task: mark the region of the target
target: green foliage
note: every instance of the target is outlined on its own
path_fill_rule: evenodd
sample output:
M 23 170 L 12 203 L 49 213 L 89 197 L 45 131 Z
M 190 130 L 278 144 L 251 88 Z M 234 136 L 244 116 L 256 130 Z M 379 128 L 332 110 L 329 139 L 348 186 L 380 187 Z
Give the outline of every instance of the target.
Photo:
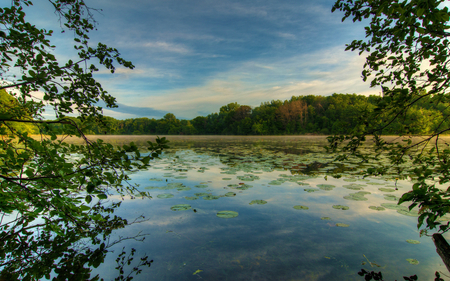
M 64 29 L 75 33 L 74 46 L 78 53 L 77 58 L 61 64 L 53 54 L 49 38 L 53 31 L 38 28 L 27 21 L 23 8 L 33 4 L 28 0 L 13 0 L 10 7 L 0 8 L 0 20 L 2 27 L 0 34 L 0 74 L 2 81 L 0 88 L 0 252 L 0 280 L 37 280 L 54 276 L 54 280 L 99 280 L 98 276 L 90 277 L 91 268 L 99 267 L 112 245 L 117 242 L 108 240 L 111 233 L 130 224 L 126 219 L 114 215 L 115 210 L 121 206 L 121 201 L 104 201 L 112 194 L 134 197 L 149 197 L 148 193 L 138 191 L 136 187 L 128 184 L 127 171 L 148 168 L 149 161 L 160 154 L 167 142 L 164 138 L 148 144 L 149 153 L 142 154 L 136 145 L 132 144 L 121 147 L 114 147 L 101 141 L 91 142 L 84 135 L 80 125 L 93 124 L 106 126 L 111 120 L 102 116 L 101 109 L 94 104 L 102 99 L 108 107 L 115 107 L 114 100 L 92 76 L 99 68 L 90 62 L 95 61 L 113 73 L 117 64 L 133 69 L 132 63 L 121 58 L 117 50 L 100 43 L 95 47 L 90 47 L 88 33 L 96 28 L 90 9 L 82 0 L 59 0 L 49 1 L 49 8 L 54 10 L 57 16 L 55 22 L 59 28 L 58 19 Z M 63 140 L 65 136 L 57 138 L 59 125 L 67 135 L 83 138 L 84 145 L 67 144 Z M 43 118 L 46 104 L 52 106 L 56 114 L 56 120 L 50 121 Z M 130 280 L 131 276 L 122 275 L 123 267 L 119 264 L 120 274 L 117 280 Z M 37 91 L 43 92 L 43 102 L 32 96 Z M 138 266 L 151 266 L 145 257 Z M 143 239 L 138 235 L 122 239 Z M 28 133 L 40 133 L 31 138 Z M 18 78 L 12 73 L 22 73 Z M 78 116 L 69 118 L 68 113 Z M 14 90 L 8 93 L 4 90 Z
M 360 123 L 365 112 L 372 112 L 381 97 L 373 96 L 367 97 L 354 94 L 335 94 L 326 97 L 309 95 L 293 97 L 289 100 L 266 102 L 255 108 L 235 103 L 220 107 L 220 113 L 214 113 L 204 117 L 199 116 L 191 120 L 179 120 L 170 112 L 160 119 L 139 118 L 119 120 L 109 117 L 103 117 L 103 123 L 83 123 L 77 119 L 73 119 L 85 134 L 130 134 L 134 135 L 151 134 L 192 135 L 287 135 L 310 134 L 348 134 L 355 130 L 363 130 L 367 124 Z M 411 107 L 404 117 L 393 121 L 383 130 L 383 134 L 393 135 L 404 134 L 425 135 L 430 133 L 441 124 L 450 124 L 444 117 L 445 112 L 430 105 L 430 98 L 424 98 Z M 63 133 L 66 128 L 61 124 L 56 124 L 58 132 Z M 381 123 L 386 116 L 381 114 L 375 122 Z M 441 103 L 445 107 L 449 105 Z
M 450 181 L 448 144 L 439 137 L 450 130 L 449 117 L 449 86 L 450 76 L 448 65 L 450 59 L 448 23 L 450 18 L 450 13 L 443 0 L 424 1 L 420 0 L 397 1 L 379 0 L 370 1 L 358 0 L 337 0 L 332 11 L 339 10 L 344 12 L 343 20 L 350 18 L 354 21 L 367 21 L 366 40 L 356 40 L 347 46 L 347 50 L 357 51 L 367 56 L 362 75 L 364 80 L 370 80 L 371 86 L 380 86 L 384 94 L 377 100 L 373 111 L 365 111 L 362 116 L 364 126 L 346 136 L 330 137 L 330 148 L 335 149 L 344 142 L 343 150 L 359 156 L 364 160 L 368 156 L 361 154 L 359 148 L 368 136 L 372 135 L 377 153 L 384 153 L 390 157 L 390 164 L 369 169 L 367 174 L 384 174 L 389 167 L 395 167 L 399 178 L 411 177 L 414 181 L 411 191 L 403 195 L 399 203 L 407 201 L 411 202 L 411 209 L 416 206 L 420 207 L 418 222 L 418 227 L 424 227 L 421 232 L 423 234 L 432 229 L 443 233 L 449 229 L 449 222 L 442 224 L 438 219 L 450 211 L 449 190 L 436 187 L 438 184 L 447 186 Z M 419 132 L 426 134 L 419 142 L 407 138 L 402 141 L 388 142 L 379 136 L 394 126 L 399 135 L 413 134 Z M 413 163 L 413 167 L 402 165 L 409 158 Z

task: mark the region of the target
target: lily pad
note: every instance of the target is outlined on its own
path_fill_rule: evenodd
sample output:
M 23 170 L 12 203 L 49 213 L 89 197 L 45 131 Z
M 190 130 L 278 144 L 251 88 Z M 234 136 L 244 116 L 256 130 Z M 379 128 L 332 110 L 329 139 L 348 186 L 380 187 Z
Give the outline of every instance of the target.
M 384 194 L 384 198 L 385 200 L 394 201 L 398 201 L 400 198 L 392 194 Z
M 331 207 L 335 209 L 348 210 L 349 208 L 349 207 L 344 205 L 334 205 Z
M 299 210 L 308 210 L 309 208 L 310 207 L 299 205 L 297 205 L 293 207 L 294 209 Z
M 252 200 L 249 204 L 249 205 L 258 204 L 265 204 L 268 202 L 264 200 Z
M 335 187 L 334 185 L 324 184 L 319 184 L 316 186 L 323 190 L 329 191 L 334 189 Z
M 206 188 L 209 186 L 205 184 L 197 184 L 199 185 L 195 185 L 194 187 L 199 188 Z
M 246 190 L 254 186 L 250 185 L 244 184 L 241 184 L 237 187 L 235 188 L 241 190 Z
M 409 239 L 405 241 L 408 243 L 413 244 L 420 244 L 420 241 Z
M 367 201 L 368 199 L 363 196 L 367 194 L 371 194 L 370 192 L 364 191 L 360 191 L 358 192 L 349 194 L 349 195 L 343 197 L 344 199 L 358 201 Z
M 413 210 L 409 211 L 410 210 L 399 209 L 401 210 L 397 210 L 397 212 L 403 215 L 414 217 L 419 217 L 419 216 L 418 212 Z
M 415 265 L 419 264 L 419 261 L 415 259 L 406 259 L 410 264 Z
M 219 211 L 216 215 L 217 217 L 224 218 L 233 218 L 238 216 L 238 212 L 232 211 Z
M 309 193 L 316 192 L 314 191 L 319 191 L 319 189 L 313 188 L 306 188 L 303 190 Z
M 228 192 L 222 196 L 227 197 L 232 197 L 236 196 L 236 193 L 232 192 Z
M 260 179 L 259 176 L 254 175 L 250 174 L 246 174 L 243 176 L 237 176 L 238 179 L 244 181 L 252 181 Z
M 206 193 L 195 193 L 194 195 L 198 197 L 206 196 L 210 194 Z
M 392 188 L 378 188 L 380 191 L 385 192 L 393 192 L 396 190 Z
M 187 196 L 183 197 L 187 200 L 196 200 L 200 197 L 195 196 L 189 197 Z
M 378 211 L 383 211 L 386 209 L 384 207 L 376 206 L 369 206 L 369 210 L 370 209 Z
M 336 226 L 339 227 L 349 227 L 349 225 L 344 223 L 336 223 Z
M 203 196 L 204 201 L 205 200 L 216 200 L 220 198 L 220 196 L 218 196 L 207 194 L 209 195 Z
M 222 180 L 226 180 L 227 181 L 232 179 L 230 178 L 222 178 Z
M 175 205 L 170 208 L 171 210 L 176 211 L 183 211 L 188 210 L 192 208 L 190 205 L 186 204 L 177 204 L 179 205 Z
M 157 178 L 151 178 L 148 180 L 153 181 L 163 181 L 163 179 Z
M 367 185 L 357 184 L 346 184 L 348 185 L 343 185 L 343 187 L 348 189 L 355 190 L 361 190 L 365 189 L 363 187 Z
M 331 218 L 329 217 L 321 217 L 321 220 L 331 220 Z
M 169 193 L 163 193 L 165 194 L 160 194 L 156 196 L 161 199 L 166 199 L 174 197 L 174 195 Z

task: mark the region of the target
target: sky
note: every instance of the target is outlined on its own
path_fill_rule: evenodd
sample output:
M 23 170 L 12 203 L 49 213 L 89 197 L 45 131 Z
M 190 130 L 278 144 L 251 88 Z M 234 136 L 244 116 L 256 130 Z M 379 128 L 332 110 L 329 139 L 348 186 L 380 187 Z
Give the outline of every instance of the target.
M 90 35 L 93 47 L 99 42 L 117 48 L 125 59 L 131 60 L 136 67 L 132 70 L 120 68 L 113 74 L 102 70 L 96 77 L 106 90 L 117 99 L 119 107 L 114 109 L 104 109 L 104 114 L 119 119 L 145 117 L 158 119 L 170 112 L 180 119 L 190 119 L 220 111 L 221 106 L 234 102 L 255 107 L 266 101 L 289 99 L 293 96 L 312 95 L 328 96 L 334 93 L 379 94 L 379 89 L 369 87 L 369 82 L 363 82 L 360 76 L 365 59 L 356 52 L 345 51 L 345 45 L 355 39 L 364 39 L 364 23 L 341 22 L 342 12 L 331 12 L 334 1 L 324 0 L 238 0 L 191 0 L 86 0 L 87 5 L 100 10 L 93 14 L 98 23 L 97 30 Z M 34 24 L 56 30 L 51 40 L 56 47 L 54 51 L 59 59 L 66 60 L 74 57 L 72 34 L 58 32 L 60 27 L 48 1 L 35 1 L 35 6 L 26 13 Z

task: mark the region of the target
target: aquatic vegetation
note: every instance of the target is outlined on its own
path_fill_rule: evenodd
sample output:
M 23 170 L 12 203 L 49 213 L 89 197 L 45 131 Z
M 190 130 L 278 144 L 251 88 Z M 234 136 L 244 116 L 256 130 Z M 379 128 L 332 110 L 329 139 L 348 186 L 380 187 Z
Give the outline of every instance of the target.
M 344 223 L 336 223 L 336 226 L 339 227 L 349 227 L 349 225 Z
M 343 197 L 344 199 L 358 201 L 367 201 L 368 199 L 363 196 L 367 194 L 371 194 L 370 192 L 364 191 L 360 191 L 358 192 L 349 194 L 349 195 Z
M 392 188 L 378 188 L 380 191 L 385 192 L 393 192 L 396 190 Z
M 236 189 L 241 190 L 246 190 L 253 187 L 252 185 L 244 184 L 239 184 L 237 188 L 236 186 Z
M 218 196 L 209 194 L 202 197 L 204 198 L 202 199 L 207 200 L 216 200 L 220 198 L 220 196 Z
M 221 196 L 226 197 L 232 197 L 236 196 L 236 193 L 232 192 L 228 192 L 225 194 Z
M 313 188 L 306 188 L 303 190 L 309 193 L 316 192 L 314 191 L 319 191 L 319 189 Z
M 233 211 L 229 211 L 225 210 L 226 211 L 219 211 L 216 215 L 217 217 L 224 218 L 234 218 L 238 216 L 238 212 Z
M 384 194 L 384 198 L 385 200 L 394 201 L 398 201 L 400 198 L 392 194 Z
M 410 264 L 414 265 L 418 265 L 419 263 L 419 261 L 415 259 L 406 259 Z
M 252 181 L 261 179 L 258 177 L 260 176 L 258 176 L 251 174 L 246 174 L 242 176 L 237 176 L 237 179 L 244 181 Z
M 195 185 L 194 187 L 199 188 L 206 188 L 209 186 L 205 184 L 197 184 L 199 185 Z
M 331 207 L 335 209 L 348 210 L 349 208 L 349 207 L 344 205 L 334 205 Z
M 321 220 L 331 220 L 331 218 L 329 217 L 321 217 Z
M 335 187 L 334 185 L 324 184 L 318 184 L 317 187 L 323 190 L 329 191 L 334 189 Z
M 420 244 L 420 241 L 416 240 L 409 239 L 405 241 L 408 243 L 413 244 Z
M 351 190 L 361 190 L 365 189 L 363 187 L 367 185 L 359 184 L 352 183 L 352 184 L 343 185 L 343 187 Z
M 369 206 L 368 208 L 374 210 L 379 211 L 383 211 L 386 209 L 384 207 L 376 206 Z
M 163 179 L 157 178 L 150 178 L 149 181 L 163 181 Z
M 161 194 L 157 195 L 157 198 L 163 199 L 172 198 L 174 197 L 174 195 L 169 193 L 164 193 L 166 194 Z
M 195 196 L 200 197 L 209 195 L 209 193 L 194 193 Z
M 299 210 L 308 210 L 309 208 L 310 207 L 299 205 L 297 205 L 293 207 L 294 209 Z
M 187 200 L 196 200 L 200 197 L 195 196 L 189 197 L 187 196 L 183 197 Z
M 179 205 L 175 205 L 170 208 L 171 210 L 176 211 L 183 211 L 188 210 L 192 208 L 190 205 L 186 204 L 177 204 Z
M 262 205 L 263 204 L 267 204 L 267 201 L 263 200 L 252 200 L 249 204 L 249 205 L 258 204 Z

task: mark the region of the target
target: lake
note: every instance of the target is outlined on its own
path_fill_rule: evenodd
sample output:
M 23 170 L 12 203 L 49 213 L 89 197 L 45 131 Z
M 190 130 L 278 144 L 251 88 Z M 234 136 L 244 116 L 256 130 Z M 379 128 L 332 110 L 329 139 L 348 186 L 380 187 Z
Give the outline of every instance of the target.
M 437 253 L 430 237 L 420 237 L 417 227 L 417 209 L 409 212 L 405 206 L 396 206 L 397 199 L 411 188 L 411 182 L 395 180 L 395 176 L 386 178 L 363 178 L 358 174 L 372 164 L 359 164 L 355 158 L 345 163 L 333 162 L 335 155 L 325 153 L 322 147 L 327 143 L 323 137 L 190 137 L 168 136 L 171 146 L 148 170 L 131 173 L 132 182 L 140 185 L 140 189 L 151 192 L 152 200 L 124 199 L 119 215 L 131 219 L 143 214 L 148 220 L 119 231 L 114 235 L 131 236 L 141 232 L 149 234 L 144 242 L 124 242 L 116 247 L 136 247 L 138 256 L 147 254 L 155 262 L 133 280 L 365 280 L 356 274 L 361 268 L 382 272 L 385 280 L 403 280 L 402 276 L 417 274 L 420 280 L 433 280 L 435 271 L 448 272 Z M 113 253 L 97 271 L 106 280 L 115 278 L 115 257 Z M 148 136 L 101 137 L 107 141 L 119 144 L 133 139 L 140 145 Z

